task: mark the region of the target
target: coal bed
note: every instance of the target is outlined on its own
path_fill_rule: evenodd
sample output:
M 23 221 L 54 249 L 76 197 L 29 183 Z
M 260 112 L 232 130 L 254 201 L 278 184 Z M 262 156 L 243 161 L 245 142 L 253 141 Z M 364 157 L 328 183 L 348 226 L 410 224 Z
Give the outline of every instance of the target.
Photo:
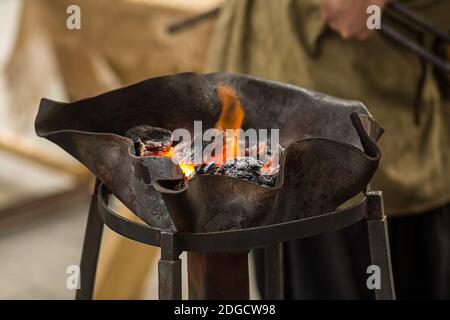
M 194 164 L 194 170 L 192 174 L 185 178 L 189 179 L 196 175 L 223 175 L 249 181 L 263 186 L 274 187 L 276 183 L 277 174 L 264 174 L 264 163 L 253 157 L 248 156 L 246 157 L 237 157 L 226 159 L 222 165 L 212 161 L 199 164 Z M 135 150 L 135 155 L 143 157 L 148 156 L 164 156 L 171 157 L 172 149 L 175 145 L 173 141 L 171 131 L 162 128 L 154 127 L 147 125 L 139 125 L 126 131 L 125 136 L 129 138 L 133 141 Z

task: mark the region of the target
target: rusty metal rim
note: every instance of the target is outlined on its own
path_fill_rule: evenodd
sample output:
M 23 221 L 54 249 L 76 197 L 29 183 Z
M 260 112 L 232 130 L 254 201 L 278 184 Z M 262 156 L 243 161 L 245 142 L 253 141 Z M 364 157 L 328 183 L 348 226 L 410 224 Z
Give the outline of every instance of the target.
M 367 216 L 367 198 L 365 197 L 356 204 L 347 208 L 303 219 L 258 227 L 245 229 L 206 233 L 174 233 L 177 248 L 180 252 L 184 251 L 203 252 L 220 252 L 250 249 L 267 246 L 274 243 L 308 237 L 344 228 L 361 220 Z M 99 214 L 104 223 L 111 229 L 127 238 L 154 246 L 161 247 L 161 234 L 164 230 L 132 221 L 121 216 L 112 210 L 107 204 L 107 199 L 111 192 L 101 183 L 98 188 L 98 204 Z
M 178 194 L 186 192 L 193 180 L 220 179 L 227 179 L 236 180 L 236 183 L 247 184 L 252 185 L 256 188 L 260 188 L 272 190 L 280 190 L 284 187 L 285 174 L 284 176 L 285 159 L 288 151 L 296 144 L 307 142 L 312 142 L 323 141 L 330 144 L 341 145 L 345 146 L 352 150 L 354 150 L 357 155 L 362 157 L 367 160 L 372 161 L 378 161 L 382 155 L 379 151 L 376 156 L 372 156 L 355 146 L 347 143 L 337 142 L 327 138 L 319 137 L 310 137 L 301 139 L 300 139 L 291 143 L 283 150 L 280 165 L 279 177 L 275 186 L 271 187 L 262 185 L 249 181 L 230 176 L 210 175 L 195 175 L 186 182 L 183 188 L 175 190 L 167 188 L 161 185 L 161 181 L 174 181 L 180 179 L 155 179 L 153 186 L 159 193 Z
M 75 130 L 69 129 L 71 130 L 58 130 L 52 131 L 45 133 L 38 132 L 38 136 L 52 140 L 50 138 L 51 136 L 62 134 L 73 134 L 89 136 L 102 136 L 118 138 L 118 139 L 126 141 L 127 145 L 128 153 L 128 157 L 136 159 L 152 158 L 156 158 L 160 156 L 136 156 L 133 152 L 133 143 L 131 139 L 121 135 L 115 133 L 101 132 Z M 296 140 L 283 147 L 283 159 L 290 148 L 292 148 L 296 144 L 307 142 L 324 141 L 331 144 L 345 146 L 353 150 L 360 156 L 370 161 L 376 161 L 380 159 L 382 153 L 378 152 L 375 156 L 370 155 L 364 150 L 356 146 L 349 143 L 336 141 L 329 138 L 318 136 L 312 137 L 307 137 Z M 240 180 L 247 183 L 256 184 L 245 180 Z M 195 176 L 189 180 L 195 179 L 200 176 Z M 264 188 L 269 188 L 267 187 L 255 184 L 258 186 Z M 279 189 L 276 187 L 271 187 L 268 189 Z M 185 191 L 183 189 L 174 193 Z M 230 178 L 235 179 L 237 178 L 231 177 L 227 177 Z M 280 186 L 282 186 L 282 182 Z

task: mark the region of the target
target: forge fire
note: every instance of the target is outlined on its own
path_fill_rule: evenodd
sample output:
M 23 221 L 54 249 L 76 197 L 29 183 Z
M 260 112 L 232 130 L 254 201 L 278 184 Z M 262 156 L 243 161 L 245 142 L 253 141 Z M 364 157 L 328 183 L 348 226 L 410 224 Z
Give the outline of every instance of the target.
M 224 175 L 246 180 L 265 186 L 274 187 L 278 176 L 280 153 L 282 149 L 278 142 L 278 135 L 277 130 L 270 130 L 270 140 L 266 131 L 259 129 L 259 138 L 254 130 L 246 133 L 241 129 L 245 115 L 238 95 L 234 90 L 224 85 L 218 85 L 217 92 L 222 104 L 222 111 L 214 129 L 208 129 L 204 134 L 194 132 L 194 139 L 189 139 L 187 130 L 181 129 L 182 142 L 178 141 L 173 137 L 179 138 L 180 134 L 175 134 L 169 130 L 144 124 L 129 129 L 124 135 L 133 141 L 135 155 L 140 157 L 153 156 L 159 156 L 170 157 L 179 166 L 187 180 L 196 175 L 208 174 L 213 175 Z M 201 144 L 197 143 L 200 138 Z

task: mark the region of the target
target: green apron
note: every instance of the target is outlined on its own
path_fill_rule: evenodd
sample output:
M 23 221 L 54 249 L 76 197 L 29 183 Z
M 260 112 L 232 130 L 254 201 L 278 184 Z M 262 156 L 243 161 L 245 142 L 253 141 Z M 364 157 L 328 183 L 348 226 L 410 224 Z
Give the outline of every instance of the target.
M 226 2 L 218 22 L 210 53 L 209 71 L 226 71 L 250 74 L 260 77 L 290 83 L 317 91 L 343 98 L 363 101 L 370 111 L 387 131 L 379 142 L 382 149 L 382 161 L 371 188 L 383 190 L 387 215 L 392 216 L 425 212 L 450 201 L 450 103 L 442 98 L 431 67 L 427 67 L 425 81 L 419 92 L 419 85 L 423 72 L 420 60 L 413 54 L 395 45 L 376 33 L 366 41 L 343 40 L 334 32 L 327 28 L 321 17 L 317 0 L 231 0 Z M 445 30 L 450 30 L 450 0 L 410 0 L 403 3 Z M 420 124 L 416 123 L 414 117 L 414 103 L 420 102 Z

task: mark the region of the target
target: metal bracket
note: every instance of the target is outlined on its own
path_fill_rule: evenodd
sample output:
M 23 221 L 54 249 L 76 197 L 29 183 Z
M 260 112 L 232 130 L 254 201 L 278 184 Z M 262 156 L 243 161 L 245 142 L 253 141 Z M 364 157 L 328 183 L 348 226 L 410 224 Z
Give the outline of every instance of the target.
M 176 245 L 174 233 L 163 231 L 160 233 L 161 241 L 161 257 L 158 263 L 159 294 L 159 300 L 182 300 L 182 290 L 181 283 L 182 279 L 181 272 L 182 262 L 179 258 L 180 253 Z

